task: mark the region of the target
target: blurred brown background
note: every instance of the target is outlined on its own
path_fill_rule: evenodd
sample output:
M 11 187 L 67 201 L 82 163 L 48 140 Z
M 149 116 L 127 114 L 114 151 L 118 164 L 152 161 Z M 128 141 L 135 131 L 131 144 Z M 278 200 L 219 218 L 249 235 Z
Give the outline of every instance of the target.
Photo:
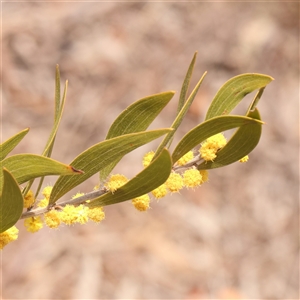
M 135 100 L 161 91 L 176 90 L 177 94 L 150 128 L 169 127 L 174 117 L 181 84 L 194 52 L 199 52 L 192 82 L 192 87 L 207 69 L 208 74 L 186 119 L 178 131 L 175 142 L 203 119 L 210 102 L 220 86 L 231 77 L 243 73 L 253 72 L 271 75 L 275 80 L 266 89 L 259 106 L 265 124 L 261 141 L 246 164 L 236 164 L 210 172 L 210 182 L 195 190 L 186 190 L 152 203 L 152 209 L 145 213 L 138 212 L 127 202 L 105 208 L 107 218 L 102 224 L 66 227 L 55 230 L 45 228 L 36 234 L 26 233 L 22 222 L 17 223 L 20 230 L 19 239 L 5 248 L 2 254 L 2 299 L 299 299 L 299 205 L 299 3 L 285 1 L 279 2 L 101 2 L 50 2 L 2 3 L 2 136 L 4 140 L 28 126 L 32 129 L 13 153 L 41 153 L 52 126 L 55 64 L 60 64 L 62 82 L 69 79 L 69 87 L 65 111 L 56 142 L 53 158 L 67 163 L 88 147 L 104 139 L 110 125 L 120 112 Z M 115 171 L 131 177 L 141 170 L 142 154 L 157 146 L 157 141 L 125 157 Z M 81 192 L 89 192 L 98 181 L 96 176 L 80 187 Z M 253 95 L 241 104 L 243 112 Z M 56 182 L 54 177 L 45 180 L 45 184 Z

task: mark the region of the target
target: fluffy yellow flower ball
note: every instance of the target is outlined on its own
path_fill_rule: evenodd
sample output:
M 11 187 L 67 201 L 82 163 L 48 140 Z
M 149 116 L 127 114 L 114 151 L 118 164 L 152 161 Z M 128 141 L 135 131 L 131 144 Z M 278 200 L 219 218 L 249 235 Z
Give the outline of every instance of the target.
M 132 203 L 137 210 L 141 211 L 145 211 L 149 209 L 150 207 L 150 198 L 148 194 L 146 194 L 139 197 L 133 199 L 132 202 Z
M 1 233 L 0 234 L 0 249 L 2 250 L 5 246 L 11 242 L 16 240 L 18 237 L 19 230 L 14 226 L 12 226 L 12 227 Z
M 105 185 L 105 186 L 109 191 L 114 192 L 119 188 L 128 182 L 128 180 L 126 176 L 118 174 L 114 175 L 112 175 L 109 179 L 109 180 Z

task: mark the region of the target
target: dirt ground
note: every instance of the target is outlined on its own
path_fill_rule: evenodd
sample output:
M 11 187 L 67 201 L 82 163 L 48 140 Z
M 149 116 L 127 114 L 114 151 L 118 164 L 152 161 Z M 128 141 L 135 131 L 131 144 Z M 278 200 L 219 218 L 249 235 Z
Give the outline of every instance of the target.
M 262 139 L 246 164 L 236 164 L 210 172 L 210 182 L 195 190 L 186 190 L 151 203 L 152 209 L 145 213 L 137 212 L 129 202 L 106 207 L 106 219 L 100 224 L 79 225 L 52 230 L 45 228 L 35 234 L 27 233 L 21 220 L 17 225 L 20 230 L 19 239 L 2 250 L 2 281 L 1 290 L 3 299 L 299 299 L 299 3 L 286 1 L 278 2 L 107 2 L 67 1 L 13 2 L 2 2 L 2 140 L 30 126 L 30 132 L 13 153 L 41 153 L 52 126 L 55 64 L 60 64 L 62 82 L 69 80 L 67 102 L 52 157 L 67 164 L 88 147 L 104 139 L 110 125 L 122 110 L 136 100 L 149 95 L 170 90 L 177 91 L 176 95 L 150 128 L 169 127 L 174 117 L 181 84 L 194 52 L 199 51 L 192 82 L 192 88 L 206 70 L 208 74 L 187 117 L 177 133 L 173 144 L 193 127 L 202 122 L 210 102 L 220 86 L 231 77 L 243 73 L 264 73 L 276 79 L 267 87 L 259 105 L 264 124 Z M 143 153 L 158 146 L 156 142 L 138 149 L 124 158 L 114 172 L 120 172 L 131 178 L 140 171 Z M 98 180 L 94 176 L 79 188 L 81 192 L 89 192 Z M 242 104 L 242 112 L 249 105 L 250 95 Z M 55 183 L 55 177 L 49 177 L 44 184 Z

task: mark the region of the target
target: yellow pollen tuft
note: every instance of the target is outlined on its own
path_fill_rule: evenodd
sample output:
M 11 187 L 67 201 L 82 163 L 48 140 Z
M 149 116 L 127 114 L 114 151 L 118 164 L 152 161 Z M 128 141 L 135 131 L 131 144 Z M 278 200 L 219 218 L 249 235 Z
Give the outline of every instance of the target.
M 166 184 L 167 189 L 171 192 L 177 192 L 182 189 L 184 185 L 183 180 L 183 179 L 180 174 L 173 172 L 172 172 L 169 177 L 165 184 Z
M 25 218 L 24 224 L 28 232 L 34 233 L 38 231 L 42 228 L 43 228 L 43 224 L 42 220 L 40 216 L 36 216 L 38 217 L 30 217 L 26 219 Z
M 143 158 L 143 161 L 142 162 L 144 167 L 147 167 L 151 162 L 153 158 L 155 153 L 154 151 L 149 151 L 151 152 L 146 153 Z
M 203 144 L 199 151 L 201 156 L 201 158 L 202 158 L 206 161 L 213 161 L 216 157 L 216 150 L 214 149 L 212 149 L 208 147 L 204 144 L 204 146 Z
M 162 185 L 155 189 L 151 192 L 154 197 L 158 199 L 166 196 L 168 192 L 166 186 L 166 184 L 162 184 Z
M 109 191 L 114 192 L 119 188 L 128 182 L 128 180 L 126 176 L 118 174 L 114 175 L 112 175 L 109 180 L 105 185 L 105 186 Z
M 44 197 L 48 200 L 49 200 L 51 192 L 52 192 L 53 187 L 51 186 L 47 186 L 43 189 L 42 193 Z
M 70 225 L 76 223 L 77 219 L 77 214 L 76 207 L 72 205 L 69 205 L 67 204 L 60 213 L 60 217 L 61 221 L 67 225 Z
M 188 152 L 182 157 L 177 161 L 177 165 L 182 166 L 184 165 L 194 158 L 194 156 L 193 151 L 190 151 Z
M 60 220 L 67 225 L 69 225 L 73 224 L 77 222 L 81 224 L 85 224 L 88 220 L 88 207 L 85 206 L 81 204 L 82 205 L 80 205 L 76 207 L 72 205 L 66 205 L 60 213 Z
M 102 207 L 96 207 L 94 208 L 90 208 L 88 211 L 88 218 L 94 222 L 98 223 L 105 219 L 105 214 Z
M 56 210 L 52 210 L 48 212 L 44 215 L 45 224 L 50 228 L 58 228 L 61 222 L 60 217 L 60 212 L 59 212 Z
M 28 208 L 30 207 L 34 204 L 35 200 L 33 192 L 30 189 L 25 196 L 24 199 L 24 208 Z
M 12 227 L 1 233 L 0 234 L 0 248 L 1 250 L 8 244 L 13 241 L 17 240 L 19 231 L 15 226 L 12 226 Z
M 206 161 L 212 161 L 216 158 L 217 154 L 216 156 L 217 151 L 226 145 L 226 139 L 222 133 L 220 133 L 210 137 L 204 142 L 202 144 L 200 149 L 199 150 L 201 157 L 202 158 Z
M 77 211 L 77 222 L 81 224 L 84 224 L 88 222 L 88 214 L 89 208 L 87 206 L 80 204 L 82 205 L 80 205 L 76 207 Z
M 148 194 L 146 194 L 139 197 L 133 199 L 132 202 L 132 203 L 137 210 L 141 211 L 145 211 L 149 209 L 150 207 L 150 198 Z
M 206 143 L 209 143 L 211 148 L 216 148 L 217 150 L 225 146 L 227 142 L 227 141 L 223 134 L 221 133 L 219 133 L 210 137 L 206 140 Z
M 202 176 L 198 169 L 189 169 L 184 172 L 183 177 L 184 185 L 189 188 L 193 188 L 199 186 L 203 182 L 202 180 Z

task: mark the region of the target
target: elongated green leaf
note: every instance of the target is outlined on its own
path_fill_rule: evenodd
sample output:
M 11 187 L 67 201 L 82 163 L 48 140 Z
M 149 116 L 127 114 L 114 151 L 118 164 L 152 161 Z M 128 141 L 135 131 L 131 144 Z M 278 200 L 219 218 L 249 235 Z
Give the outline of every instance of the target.
M 190 81 L 193 71 L 197 56 L 197 52 L 195 52 L 195 53 L 189 67 L 182 86 L 178 105 L 177 114 L 179 113 L 184 105 L 186 98 L 186 97 L 190 83 Z
M 207 112 L 206 116 L 206 120 L 216 116 L 225 115 L 229 114 L 246 95 L 252 92 L 257 89 L 263 88 L 273 80 L 273 78 L 269 76 L 261 74 L 257 74 L 253 73 L 249 74 L 246 73 L 232 78 L 225 83 L 220 89 L 217 93 L 212 102 Z
M 37 155 L 31 154 L 17 154 L 19 155 L 14 155 L 7 158 L 2 161 L 2 166 L 8 169 L 16 179 L 19 184 L 21 184 L 33 178 L 50 175 L 70 175 L 81 174 L 83 171 L 79 171 L 68 165 L 63 164 L 59 162 L 49 158 Z M 2 174 L 0 180 L 2 185 Z
M 223 167 L 230 164 L 235 162 L 247 155 L 255 148 L 258 143 L 260 139 L 262 128 L 262 124 L 259 122 L 255 122 L 245 126 L 241 126 L 232 137 L 224 147 L 219 151 L 218 151 L 216 159 L 212 162 L 205 162 L 199 165 L 198 168 L 199 170 L 216 168 Z M 249 112 L 248 116 L 255 119 L 260 120 L 260 116 L 258 111 L 256 108 L 253 112 Z
M 178 144 L 175 149 L 172 155 L 173 162 L 175 162 L 188 152 L 198 145 L 206 139 L 211 136 L 226 130 L 242 126 L 245 127 L 251 124 L 261 123 L 260 121 L 255 119 L 243 116 L 218 116 L 220 117 L 215 117 L 204 122 L 200 124 L 187 133 Z
M 108 132 L 106 139 L 110 139 L 119 136 L 130 133 L 145 131 L 161 111 L 169 102 L 171 100 L 175 93 L 174 91 L 169 91 L 161 93 L 152 95 L 138 100 L 125 109 L 116 119 L 111 126 Z
M 54 95 L 55 101 L 55 107 L 54 120 L 56 120 L 58 116 L 60 109 L 61 105 L 60 104 L 60 75 L 59 66 L 57 63 L 56 67 L 55 82 L 55 97 Z
M 67 177 L 61 177 L 56 181 L 51 194 L 49 202 L 50 204 L 54 203 L 62 196 L 73 188 L 81 183 L 114 161 L 137 148 L 167 133 L 173 129 L 161 129 L 157 130 L 128 134 L 103 141 L 93 146 L 82 153 L 73 160 L 71 165 L 85 172 L 80 178 L 75 176 Z
M 14 225 L 19 219 L 22 213 L 23 207 L 23 199 L 22 194 L 18 185 L 18 184 L 12 175 L 7 169 L 3 168 L 3 170 L 1 170 L 3 183 L 3 189 L 0 198 L 0 233 L 5 231 Z
M 62 117 L 63 112 L 66 99 L 67 89 L 68 85 L 68 81 L 66 81 L 65 87 L 62 100 L 60 103 L 60 76 L 59 67 L 57 64 L 56 69 L 55 94 L 55 103 L 54 118 L 54 122 L 50 135 L 46 144 L 43 152 L 42 155 L 47 157 L 51 157 L 52 152 L 59 125 Z M 44 177 L 41 177 L 35 194 L 35 197 L 37 197 L 39 193 L 43 183 Z M 25 193 L 29 190 L 34 181 L 34 179 L 27 184 L 26 188 Z
M 120 188 L 113 193 L 109 192 L 95 199 L 87 205 L 90 207 L 103 206 L 117 203 L 132 199 L 138 197 L 147 193 L 153 190 L 165 182 L 168 178 L 170 174 L 172 166 L 171 158 L 168 150 L 164 149 L 156 159 L 152 161 L 150 165 L 147 167 L 136 176 Z
M 145 131 L 161 111 L 169 102 L 173 96 L 175 92 L 170 91 L 168 92 L 160 93 L 143 98 L 135 102 L 123 111 L 112 124 L 107 135 L 106 139 L 110 139 L 119 136 L 130 133 Z M 102 169 L 100 173 L 100 178 L 102 182 L 109 174 L 122 157 L 120 157 L 106 167 Z
M 153 159 L 157 157 L 162 150 L 163 149 L 168 145 L 170 141 L 173 137 L 176 131 L 177 130 L 186 114 L 194 99 L 207 72 L 205 72 L 199 81 L 196 86 L 187 100 L 179 113 L 176 118 L 171 127 L 172 129 L 173 127 L 174 131 L 170 132 L 163 140 L 156 151 L 155 155 L 154 155 Z
M 55 109 L 55 121 L 49 137 L 42 155 L 45 156 L 50 156 L 50 155 L 53 145 L 57 132 L 62 116 L 66 98 L 68 85 L 68 81 L 66 81 L 63 97 L 61 104 L 57 113 L 57 104 L 56 102 Z
M 0 145 L 0 159 L 1 161 L 16 147 L 23 138 L 29 131 L 29 128 L 27 128 L 23 130 L 10 138 L 4 142 Z

